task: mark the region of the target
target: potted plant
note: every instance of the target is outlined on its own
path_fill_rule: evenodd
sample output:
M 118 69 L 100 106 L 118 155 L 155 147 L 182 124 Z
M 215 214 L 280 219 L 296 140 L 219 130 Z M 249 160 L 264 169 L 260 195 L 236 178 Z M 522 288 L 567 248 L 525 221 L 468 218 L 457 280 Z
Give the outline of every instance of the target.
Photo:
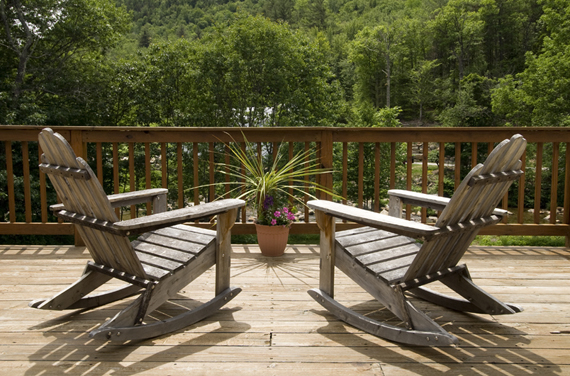
M 258 242 L 261 252 L 266 256 L 281 256 L 284 252 L 288 241 L 288 237 L 290 226 L 296 219 L 294 212 L 294 207 L 284 206 L 272 196 L 266 195 L 262 204 L 260 213 L 257 218 L 255 223 Z
M 245 148 L 241 148 L 237 141 L 227 145 L 230 154 L 239 163 L 235 164 L 219 163 L 221 173 L 229 175 L 235 181 L 225 183 L 233 186 L 229 193 L 237 193 L 237 198 L 246 200 L 256 213 L 256 230 L 258 237 L 258 243 L 263 254 L 270 256 L 278 256 L 283 254 L 286 246 L 290 227 L 295 218 L 294 214 L 295 208 L 294 203 L 305 204 L 301 197 L 307 195 L 312 198 L 317 198 L 312 194 L 304 190 L 308 184 L 316 190 L 339 197 L 324 187 L 315 182 L 310 181 L 307 177 L 333 172 L 329 169 L 321 168 L 317 159 L 310 156 L 311 151 L 302 151 L 296 154 L 288 161 L 284 161 L 280 146 L 272 163 L 264 163 L 264 157 L 257 155 L 255 146 L 248 142 L 244 134 Z

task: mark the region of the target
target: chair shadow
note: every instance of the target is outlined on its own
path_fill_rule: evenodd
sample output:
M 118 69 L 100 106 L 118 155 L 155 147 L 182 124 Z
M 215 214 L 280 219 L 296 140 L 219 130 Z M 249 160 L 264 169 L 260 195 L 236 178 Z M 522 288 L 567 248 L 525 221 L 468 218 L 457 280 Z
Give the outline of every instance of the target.
M 560 367 L 523 346 L 530 344 L 530 340 L 525 337 L 526 333 L 512 327 L 505 327 L 503 324 L 466 313 L 449 311 L 464 316 L 460 322 L 437 318 L 436 321 L 448 331 L 459 339 L 459 345 L 443 347 L 412 346 L 381 339 L 387 345 L 379 344 L 362 337 L 362 332 L 348 332 L 345 327 L 350 325 L 340 321 L 324 309 L 312 311 L 316 314 L 324 315 L 328 322 L 327 326 L 317 329 L 318 333 L 341 346 L 348 347 L 382 363 L 420 375 L 461 375 L 470 374 L 493 375 L 513 375 L 522 374 L 546 376 L 560 374 Z M 378 303 L 374 300 L 351 306 L 349 308 L 367 316 L 371 306 Z M 398 319 L 394 317 L 390 324 L 396 325 Z M 381 310 L 384 319 L 386 311 L 393 316 L 388 310 Z M 473 328 L 479 328 L 477 333 L 473 333 Z M 475 362 L 469 362 L 473 359 L 482 359 Z M 415 355 L 406 356 L 411 352 Z M 485 329 L 480 329 L 483 323 Z M 469 366 L 474 370 L 468 371 Z M 398 350 L 392 350 L 396 346 Z M 521 364 L 521 358 L 525 364 Z
M 235 321 L 233 314 L 242 308 L 223 308 L 210 317 L 175 332 L 144 340 L 122 342 L 105 342 L 89 338 L 88 333 L 105 321 L 100 318 L 102 310 L 108 316 L 125 307 L 127 303 L 118 303 L 108 309 L 78 310 L 29 328 L 31 330 L 44 330 L 43 337 L 55 337 L 53 341 L 27 357 L 32 365 L 24 374 L 33 375 L 52 374 L 55 368 L 62 374 L 102 375 L 111 372 L 123 375 L 137 374 L 144 371 L 152 370 L 228 341 L 251 328 L 249 324 Z M 180 310 L 180 306 L 200 305 L 184 296 L 184 304 L 173 304 L 168 302 L 155 311 L 155 319 L 162 319 L 174 310 Z M 157 351 L 145 351 L 144 347 L 155 347 L 164 346 L 164 350 Z M 131 361 L 127 358 L 135 352 L 135 360 Z M 145 352 L 152 352 L 152 355 L 144 357 Z M 214 325 L 219 327 L 210 329 L 207 328 Z M 184 340 L 188 335 L 192 338 Z

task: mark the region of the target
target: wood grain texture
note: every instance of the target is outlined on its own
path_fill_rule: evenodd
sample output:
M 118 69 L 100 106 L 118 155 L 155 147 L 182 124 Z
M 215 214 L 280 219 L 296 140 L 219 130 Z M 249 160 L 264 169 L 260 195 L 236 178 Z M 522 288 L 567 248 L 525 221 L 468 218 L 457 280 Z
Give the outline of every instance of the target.
M 74 151 L 66 140 L 60 135 L 47 128 L 40 133 L 39 141 L 43 150 L 41 170 L 49 176 L 63 203 L 52 207 L 59 216 L 71 221 L 85 242 L 94 262 L 89 261 L 83 275 L 79 280 L 50 299 L 32 300 L 30 307 L 42 309 L 93 308 L 119 300 L 140 291 L 140 296 L 97 329 L 90 332 L 90 337 L 121 341 L 142 339 L 174 331 L 211 315 L 239 293 L 242 289 L 229 287 L 231 243 L 230 230 L 234 223 L 238 208 L 246 205 L 242 200 L 228 199 L 174 211 L 166 211 L 166 189 L 151 189 L 144 191 L 107 196 L 88 164 L 81 158 L 76 157 Z M 190 312 L 151 324 L 144 322 L 147 316 L 213 265 L 217 267 L 215 298 Z M 181 224 L 189 220 L 218 215 L 218 232 L 205 229 L 197 229 Z M 121 280 L 132 286 L 100 294 L 88 295 L 110 278 Z M 152 202 L 156 213 L 137 219 L 133 212 L 136 203 Z M 119 222 L 113 207 L 131 205 L 131 220 Z M 131 243 L 127 236 L 133 233 L 143 233 Z M 129 152 L 132 158 L 135 146 L 129 142 Z M 81 144 L 75 136 L 77 150 Z M 134 168 L 131 157 L 130 172 Z
M 340 319 L 372 334 L 391 340 L 413 345 L 442 346 L 456 343 L 458 338 L 449 334 L 422 311 L 412 304 L 403 293 L 410 288 L 425 300 L 450 308 L 470 312 L 492 314 L 511 314 L 523 311 L 519 306 L 503 303 L 473 283 L 466 267 L 455 268 L 481 227 L 499 222 L 504 212 L 496 211 L 496 206 L 506 193 L 510 184 L 522 174 L 520 159 L 526 147 L 526 141 L 521 135 L 515 135 L 495 147 L 482 165 L 473 160 L 473 168 L 458 186 L 452 198 L 448 199 L 410 192 L 390 190 L 390 216 L 384 216 L 347 205 L 321 200 L 311 201 L 307 204 L 315 210 L 321 233 L 321 256 L 320 289 L 308 290 L 311 297 Z M 334 300 L 334 279 L 330 264 L 335 265 L 404 322 L 405 328 L 399 329 L 384 321 L 366 318 Z M 442 211 L 431 233 L 414 223 L 400 218 L 404 204 L 418 204 Z M 332 217 L 350 220 L 371 227 L 358 231 L 339 232 L 337 240 L 334 231 L 326 235 L 323 230 Z M 432 293 L 420 286 L 439 280 L 465 299 L 458 299 L 441 294 Z M 424 143 L 424 170 L 427 169 L 427 143 Z M 333 248 L 329 244 L 335 241 L 334 258 L 328 256 Z M 414 238 L 423 240 L 420 245 Z
M 414 305 L 428 310 L 435 321 L 459 339 L 458 347 L 433 348 L 401 345 L 374 336 L 336 319 L 305 293 L 306 287 L 318 284 L 319 250 L 318 245 L 290 245 L 279 260 L 264 258 L 255 245 L 233 245 L 231 274 L 233 285 L 245 287 L 242 292 L 217 313 L 204 320 L 166 336 L 126 344 L 89 339 L 88 332 L 129 304 L 129 300 L 88 311 L 41 311 L 27 308 L 30 298 L 53 294 L 76 278 L 90 256 L 85 248 L 38 245 L 11 246 L 1 245 L 0 251 L 0 364 L 3 373 L 13 375 L 40 374 L 44 375 L 79 374 L 147 375 L 160 376 L 183 374 L 214 375 L 229 373 L 236 375 L 383 375 L 494 375 L 521 374 L 555 376 L 569 373 L 570 335 L 550 332 L 570 329 L 567 313 L 570 309 L 570 252 L 563 248 L 521 247 L 470 247 L 464 258 L 478 284 L 505 301 L 525 301 L 524 312 L 511 316 L 465 315 L 414 299 Z M 338 269 L 335 273 L 335 299 L 366 317 L 389 319 L 390 313 Z M 168 303 L 158 308 L 156 319 L 166 319 L 212 298 L 214 268 L 210 268 Z M 447 291 L 444 286 L 433 284 L 430 288 L 442 292 Z

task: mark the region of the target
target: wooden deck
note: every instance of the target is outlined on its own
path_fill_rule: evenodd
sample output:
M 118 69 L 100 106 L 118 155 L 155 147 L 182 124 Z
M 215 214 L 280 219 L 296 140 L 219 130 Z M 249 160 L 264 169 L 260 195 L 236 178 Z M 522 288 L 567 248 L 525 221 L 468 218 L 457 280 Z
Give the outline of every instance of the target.
M 388 342 L 364 333 L 338 321 L 311 299 L 305 290 L 318 286 L 318 246 L 289 246 L 284 257 L 273 259 L 262 257 L 256 246 L 234 246 L 232 265 L 232 285 L 243 287 L 243 292 L 213 317 L 177 333 L 141 342 L 122 344 L 106 343 L 89 339 L 87 333 L 127 304 L 122 302 L 97 310 L 64 312 L 35 310 L 26 306 L 31 299 L 51 296 L 77 279 L 89 257 L 84 248 L 57 246 L 0 246 L 0 375 L 199 375 L 229 372 L 233 375 L 353 375 L 561 375 L 570 373 L 570 251 L 562 248 L 507 248 L 471 247 L 464 258 L 475 281 L 501 300 L 521 304 L 526 311 L 515 315 L 499 316 L 464 314 L 447 310 L 422 302 L 417 305 L 427 309 L 431 317 L 460 339 L 460 346 L 444 348 L 410 347 Z M 388 314 L 354 283 L 337 271 L 336 295 L 338 300 L 362 313 L 379 316 Z M 198 301 L 203 301 L 214 296 L 213 270 L 209 270 L 181 293 L 180 299 L 161 307 L 162 319 Z

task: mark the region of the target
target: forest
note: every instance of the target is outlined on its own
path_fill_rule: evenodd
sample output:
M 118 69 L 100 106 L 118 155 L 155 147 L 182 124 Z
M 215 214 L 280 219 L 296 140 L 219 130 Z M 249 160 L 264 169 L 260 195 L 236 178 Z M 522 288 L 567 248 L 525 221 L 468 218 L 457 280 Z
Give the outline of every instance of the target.
M 355 127 L 415 125 L 440 126 L 567 126 L 570 122 L 570 0 L 126 0 L 0 0 L 0 124 L 119 126 L 350 126 Z

